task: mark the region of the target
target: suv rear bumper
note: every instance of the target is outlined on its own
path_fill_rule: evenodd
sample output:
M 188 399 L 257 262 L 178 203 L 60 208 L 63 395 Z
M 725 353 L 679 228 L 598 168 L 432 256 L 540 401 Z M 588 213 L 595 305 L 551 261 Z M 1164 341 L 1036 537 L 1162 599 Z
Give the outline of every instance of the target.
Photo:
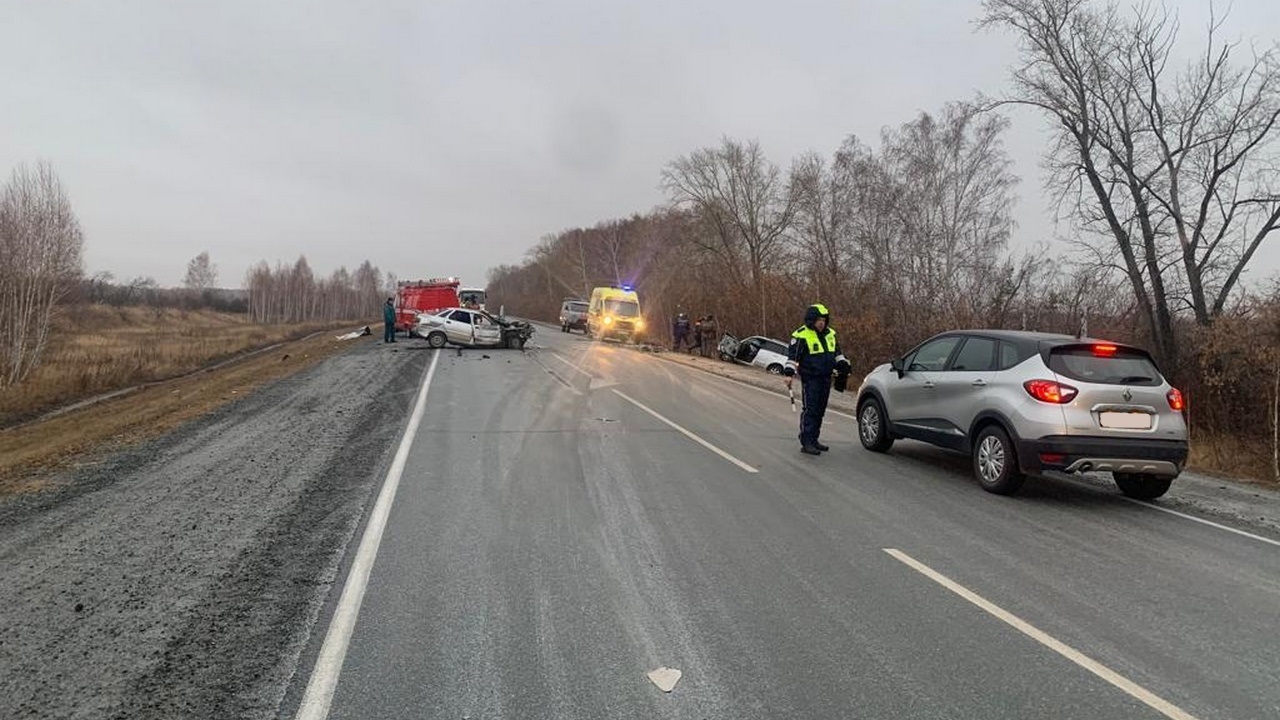
M 1183 440 L 1111 438 L 1072 436 L 1048 436 L 1033 440 L 1019 440 L 1017 444 L 1020 468 L 1025 472 L 1036 474 L 1051 470 L 1071 472 L 1092 470 L 1128 472 L 1146 474 L 1173 475 L 1180 473 L 1185 464 L 1189 450 L 1188 443 Z

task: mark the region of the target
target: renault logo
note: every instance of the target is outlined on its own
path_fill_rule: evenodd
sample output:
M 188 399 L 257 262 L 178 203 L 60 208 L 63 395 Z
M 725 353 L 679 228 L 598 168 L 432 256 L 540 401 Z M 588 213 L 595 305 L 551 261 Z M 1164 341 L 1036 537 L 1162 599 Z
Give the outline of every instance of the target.
M 1126 402 L 1132 401 L 1132 393 L 1127 387 L 1123 393 L 1123 397 Z

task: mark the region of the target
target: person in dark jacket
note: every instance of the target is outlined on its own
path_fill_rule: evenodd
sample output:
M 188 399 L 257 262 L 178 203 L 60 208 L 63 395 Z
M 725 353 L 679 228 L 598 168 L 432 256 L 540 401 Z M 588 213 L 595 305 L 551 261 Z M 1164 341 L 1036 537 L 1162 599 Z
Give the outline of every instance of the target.
M 703 339 L 707 341 L 701 345 L 701 348 L 703 357 L 710 357 L 719 339 L 717 334 L 718 326 L 716 321 L 714 315 L 708 315 L 704 320 L 702 324 Z
M 394 298 L 388 298 L 384 306 L 384 343 L 395 343 L 395 330 L 396 312 L 394 306 Z
M 690 325 L 688 315 L 681 311 L 673 321 L 673 339 L 674 337 L 673 351 L 678 351 L 684 347 L 687 338 L 690 330 Z
M 839 348 L 835 331 L 829 327 L 830 313 L 823 304 L 814 304 L 807 308 L 802 326 L 793 332 L 788 351 L 788 360 L 783 372 L 786 377 L 786 385 L 790 390 L 795 376 L 799 375 L 802 387 L 803 408 L 800 420 L 800 434 L 801 452 L 816 456 L 830 448 L 820 442 L 819 436 L 832 385 L 833 373 L 847 379 L 852 367 Z

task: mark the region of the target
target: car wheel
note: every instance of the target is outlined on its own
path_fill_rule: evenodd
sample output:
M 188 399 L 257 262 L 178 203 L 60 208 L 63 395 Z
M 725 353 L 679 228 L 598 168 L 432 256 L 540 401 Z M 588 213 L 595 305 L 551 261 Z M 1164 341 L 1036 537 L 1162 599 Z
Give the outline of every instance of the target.
M 997 494 L 1008 495 L 1016 493 L 1024 483 L 1025 475 L 1019 470 L 1015 449 L 1006 432 L 997 425 L 989 425 L 980 432 L 974 445 L 973 454 L 973 465 L 975 476 L 984 490 Z
M 776 363 L 768 366 L 766 369 L 769 374 L 776 375 L 782 375 L 782 366 Z
M 427 340 L 429 346 L 436 349 L 443 348 L 447 343 L 447 336 L 442 332 L 437 331 L 429 334 Z
M 721 352 L 719 355 L 720 359 L 725 362 L 732 362 L 732 357 L 725 353 Z
M 1141 500 L 1151 500 L 1162 496 L 1169 490 L 1174 478 L 1167 476 L 1146 475 L 1133 473 L 1115 472 L 1112 477 L 1123 494 L 1128 497 Z
M 873 396 L 863 401 L 858 411 L 858 428 L 859 438 L 864 448 L 874 452 L 886 452 L 892 445 L 895 439 L 888 433 L 887 420 L 880 402 Z

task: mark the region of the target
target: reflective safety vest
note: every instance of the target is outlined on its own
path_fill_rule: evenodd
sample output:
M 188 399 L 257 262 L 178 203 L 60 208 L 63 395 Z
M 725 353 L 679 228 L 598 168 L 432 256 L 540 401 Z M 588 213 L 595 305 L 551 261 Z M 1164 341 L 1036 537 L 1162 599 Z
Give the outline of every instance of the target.
M 799 341 L 804 342 L 809 354 L 814 355 L 825 353 L 835 353 L 837 347 L 835 330 L 829 328 L 825 331 L 824 336 L 820 336 L 816 330 L 805 325 L 801 327 L 792 333 L 792 337 Z
M 788 365 L 802 376 L 819 377 L 832 375 L 838 363 L 845 358 L 839 352 L 835 331 L 829 328 L 821 334 L 806 325 L 792 333 L 792 343 L 788 350 Z

